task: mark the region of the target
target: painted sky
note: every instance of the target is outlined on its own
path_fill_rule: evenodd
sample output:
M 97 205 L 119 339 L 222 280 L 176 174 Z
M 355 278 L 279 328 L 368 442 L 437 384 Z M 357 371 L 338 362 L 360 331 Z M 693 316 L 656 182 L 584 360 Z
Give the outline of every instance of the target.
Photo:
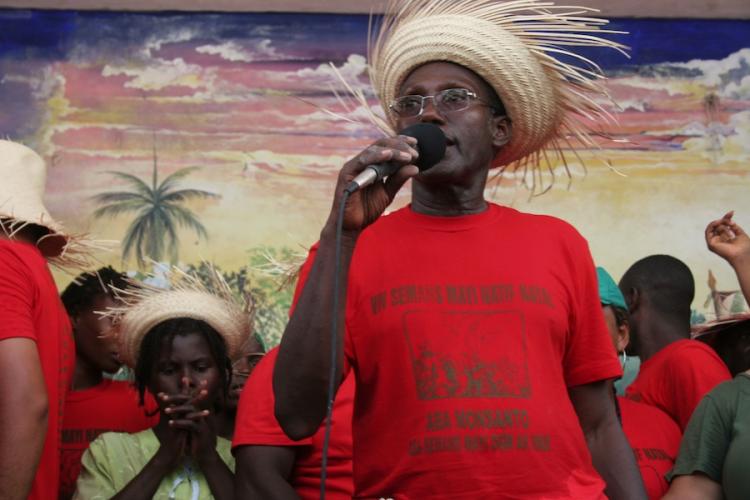
M 221 199 L 192 206 L 210 232 L 209 242 L 200 242 L 185 232 L 180 257 L 187 262 L 208 257 L 230 268 L 247 263 L 247 250 L 260 245 L 306 247 L 314 241 L 327 213 L 335 174 L 342 163 L 379 135 L 370 125 L 334 120 L 319 108 L 342 110 L 329 89 L 338 85 L 327 62 L 331 61 L 352 85 L 368 90 L 365 59 L 368 16 L 277 14 L 152 14 L 93 12 L 0 10 L 0 135 L 29 144 L 50 161 L 48 204 L 52 212 L 75 231 L 89 231 L 103 238 L 121 239 L 130 219 L 91 220 L 92 195 L 120 186 L 107 171 L 124 171 L 143 177 L 150 176 L 153 147 L 157 150 L 160 177 L 186 166 L 202 167 L 182 183 L 221 194 Z M 563 180 L 550 193 L 532 200 L 511 176 L 488 192 L 500 203 L 569 219 L 589 240 L 596 259 L 618 276 L 636 259 L 652 253 L 670 253 L 686 261 L 695 272 L 702 306 L 707 269 L 712 268 L 726 289 L 736 284 L 729 269 L 706 251 L 701 237 L 707 221 L 735 208 L 738 221 L 750 229 L 750 199 L 748 192 L 750 149 L 750 22 L 711 20 L 615 20 L 610 28 L 630 32 L 617 38 L 631 47 L 631 59 L 603 50 L 584 53 L 598 62 L 609 75 L 608 89 L 620 106 L 619 123 L 606 129 L 617 140 L 600 143 L 617 173 L 583 152 L 589 172 L 573 162 L 575 178 L 569 191 Z M 406 190 L 396 204 L 409 202 Z M 364 109 L 357 109 L 350 116 L 362 118 Z M 116 255 L 103 258 L 119 264 Z

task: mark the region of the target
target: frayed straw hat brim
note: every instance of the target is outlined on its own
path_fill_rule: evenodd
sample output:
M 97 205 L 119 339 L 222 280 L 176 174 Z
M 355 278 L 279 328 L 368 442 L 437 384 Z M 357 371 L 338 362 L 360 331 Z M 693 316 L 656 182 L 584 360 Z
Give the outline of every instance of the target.
M 218 270 L 211 266 L 208 270 L 208 283 L 173 266 L 170 273 L 171 289 L 162 289 L 131 280 L 129 288 L 113 290 L 121 305 L 107 309 L 102 315 L 112 318 L 117 325 L 114 332 L 120 347 L 120 356 L 123 362 L 132 367 L 136 365 L 140 352 L 141 345 L 146 334 L 159 324 L 170 319 L 186 318 L 203 321 L 213 328 L 224 340 L 229 358 L 233 361 L 257 349 L 252 333 L 254 312 L 254 304 L 250 295 L 244 296 L 244 302 L 237 298 Z
M 205 292 L 185 290 L 165 291 L 156 294 L 130 308 L 122 318 L 121 328 L 120 357 L 128 366 L 135 366 L 140 353 L 140 346 L 146 334 L 159 324 L 169 319 L 186 318 L 203 321 L 219 333 L 225 342 L 229 359 L 235 359 L 240 356 L 251 330 L 250 318 L 241 309 L 226 301 Z
M 615 120 L 600 102 L 613 102 L 600 82 L 605 78 L 597 64 L 571 51 L 572 47 L 608 47 L 626 55 L 626 46 L 599 36 L 619 32 L 602 29 L 607 20 L 589 16 L 595 9 L 583 7 L 557 6 L 550 2 L 534 0 L 499 2 L 495 0 L 391 0 L 369 47 L 369 76 L 387 119 L 385 123 L 375 118 L 370 119 L 387 134 L 395 133 L 397 118 L 389 107 L 408 75 L 419 66 L 431 62 L 452 62 L 475 72 L 491 86 L 501 99 L 512 124 L 511 139 L 492 162 L 495 167 L 519 169 L 530 171 L 532 193 L 548 190 L 536 183 L 543 161 L 554 178 L 548 150 L 562 161 L 570 177 L 563 149 L 575 151 L 573 146 L 599 148 L 591 136 L 604 134 L 591 128 Z M 360 101 L 365 102 L 362 95 L 354 94 Z
M 12 238 L 16 233 L 31 225 L 46 228 L 50 232 L 35 243 L 42 254 L 53 264 L 64 269 L 87 269 L 91 264 L 91 257 L 95 251 L 109 249 L 112 243 L 92 241 L 83 235 L 74 235 L 67 232 L 62 225 L 50 215 L 43 201 L 46 178 L 46 166 L 44 160 L 35 152 L 22 144 L 0 139 L 0 217 L 3 221 L 2 229 L 8 237 Z
M 500 97 L 513 124 L 512 139 L 493 163 L 503 165 L 520 159 L 536 151 L 548 142 L 558 128 L 562 119 L 563 111 L 559 105 L 554 85 L 543 68 L 518 38 L 488 22 L 465 16 L 450 16 L 444 15 L 414 20 L 402 25 L 388 42 L 394 48 L 386 52 L 379 64 L 388 69 L 383 72 L 383 80 L 376 83 L 383 91 L 382 102 L 391 103 L 407 76 L 416 68 L 428 62 L 439 61 L 452 62 L 471 69 L 491 85 Z
M 0 140 L 0 209 L 0 218 L 10 221 L 10 233 L 20 227 L 31 224 L 43 227 L 51 231 L 43 245 L 39 245 L 43 254 L 48 257 L 54 257 L 61 253 L 69 237 L 63 230 L 62 225 L 53 219 L 44 204 L 43 200 L 46 178 L 46 166 L 44 161 L 36 152 L 21 144 L 5 140 Z

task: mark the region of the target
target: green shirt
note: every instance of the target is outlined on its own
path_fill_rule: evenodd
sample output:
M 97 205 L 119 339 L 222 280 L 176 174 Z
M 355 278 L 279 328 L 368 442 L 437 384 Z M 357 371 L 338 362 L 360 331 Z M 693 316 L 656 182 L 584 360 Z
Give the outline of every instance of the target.
M 691 417 L 682 440 L 679 454 L 673 470 L 666 477 L 670 481 L 677 476 L 701 472 L 722 485 L 724 495 L 727 500 L 747 500 L 750 496 L 750 468 L 748 468 L 750 453 L 750 375 L 742 373 L 733 380 L 720 384 L 703 398 Z
M 156 453 L 160 446 L 159 440 L 151 429 L 134 434 L 110 432 L 101 435 L 91 443 L 90 448 L 83 454 L 81 471 L 77 483 L 74 499 L 89 500 L 108 500 L 125 487 L 144 467 Z M 152 499 L 159 500 L 178 499 L 193 500 L 206 500 L 214 498 L 204 475 L 188 460 L 164 477 Z M 218 436 L 217 441 L 217 453 L 233 472 L 235 464 L 231 451 L 231 442 Z

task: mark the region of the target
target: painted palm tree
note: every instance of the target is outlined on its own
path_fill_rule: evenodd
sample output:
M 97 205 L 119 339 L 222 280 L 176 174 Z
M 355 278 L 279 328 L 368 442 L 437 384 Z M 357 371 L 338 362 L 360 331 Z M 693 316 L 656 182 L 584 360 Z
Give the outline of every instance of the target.
M 153 173 L 150 185 L 140 178 L 128 173 L 116 171 L 108 172 L 112 175 L 128 183 L 130 189 L 121 191 L 112 191 L 101 193 L 93 198 L 96 204 L 101 206 L 93 213 L 94 218 L 115 217 L 127 213 L 136 213 L 135 217 L 128 228 L 122 242 L 122 259 L 126 260 L 134 254 L 139 267 L 144 268 L 147 257 L 160 262 L 166 255 L 173 264 L 178 260 L 179 241 L 177 228 L 189 229 L 196 233 L 199 239 L 208 239 L 208 233 L 193 211 L 184 206 L 186 202 L 199 199 L 216 199 L 221 197 L 217 194 L 197 189 L 178 189 L 179 181 L 198 168 L 194 167 L 180 169 L 159 182 L 156 149 L 154 144 L 153 159 Z

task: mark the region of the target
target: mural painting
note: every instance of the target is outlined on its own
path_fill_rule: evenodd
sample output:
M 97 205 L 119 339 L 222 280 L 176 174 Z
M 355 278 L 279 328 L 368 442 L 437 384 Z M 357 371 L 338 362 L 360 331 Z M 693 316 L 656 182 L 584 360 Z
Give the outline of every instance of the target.
M 104 263 L 136 273 L 149 272 L 156 261 L 200 268 L 204 260 L 217 264 L 238 289 L 250 289 L 259 301 L 259 327 L 269 344 L 277 343 L 291 298 L 291 287 L 279 288 L 280 278 L 304 256 L 327 216 L 337 170 L 350 157 L 379 136 L 362 107 L 345 108 L 333 93 L 345 91 L 329 62 L 354 89 L 363 90 L 377 109 L 366 79 L 367 16 L 282 14 L 199 14 L 0 10 L 0 134 L 38 150 L 49 162 L 47 205 L 72 231 L 121 242 L 115 251 L 98 256 Z M 522 173 L 507 172 L 489 185 L 487 197 L 522 210 L 555 215 L 573 223 L 589 240 L 594 258 L 617 278 L 636 260 L 652 253 L 667 253 L 682 259 L 694 270 L 698 291 L 694 307 L 702 317 L 713 317 L 717 294 L 737 288 L 732 270 L 704 247 L 703 231 L 707 222 L 733 209 L 740 224 L 750 229 L 750 22 L 722 20 L 616 20 L 610 28 L 631 33 L 612 36 L 631 47 L 629 59 L 615 52 L 586 52 L 609 75 L 608 88 L 618 107 L 610 106 L 618 122 L 605 125 L 598 149 L 582 151 L 565 165 L 552 158 L 555 183 L 545 195 L 531 198 Z M 725 293 L 722 307 L 741 310 L 744 303 Z M 408 203 L 408 189 L 402 190 L 394 206 Z M 61 288 L 71 278 L 57 274 Z M 348 116 L 349 120 L 334 117 L 325 109 Z

